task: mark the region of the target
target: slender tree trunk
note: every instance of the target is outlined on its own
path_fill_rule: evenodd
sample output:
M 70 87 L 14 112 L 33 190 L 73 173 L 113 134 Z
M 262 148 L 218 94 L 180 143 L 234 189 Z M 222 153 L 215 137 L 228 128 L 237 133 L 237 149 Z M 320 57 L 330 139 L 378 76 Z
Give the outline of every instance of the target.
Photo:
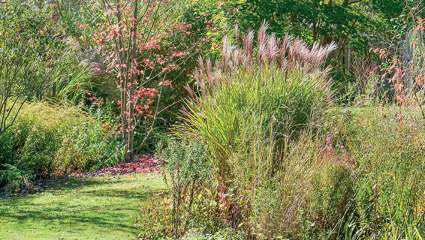
M 115 16 L 117 20 L 119 35 L 118 39 L 115 43 L 115 53 L 118 60 L 118 76 L 120 87 L 121 92 L 120 93 L 120 101 L 121 99 L 120 107 L 121 111 L 120 115 L 121 115 L 122 138 L 126 143 L 127 139 L 128 126 L 127 121 L 127 79 L 128 75 L 124 65 L 125 61 L 124 62 L 125 56 L 123 52 L 123 44 L 121 27 L 122 27 L 121 3 L 120 0 L 116 0 L 115 4 L 116 6 L 116 11 Z M 125 152 L 127 153 L 127 146 L 126 144 Z
M 129 67 L 130 83 L 132 84 L 136 81 L 137 75 L 134 71 L 137 66 L 136 59 L 137 61 L 137 54 L 136 50 L 137 46 L 137 36 L 138 14 L 139 0 L 134 1 L 133 9 L 131 37 L 131 50 L 129 58 L 128 56 L 127 66 Z M 126 160 L 129 161 L 133 161 L 134 157 L 134 143 L 135 121 L 134 110 L 135 104 L 131 98 L 133 94 L 133 86 L 128 88 L 128 97 L 127 101 L 128 111 L 128 128 Z

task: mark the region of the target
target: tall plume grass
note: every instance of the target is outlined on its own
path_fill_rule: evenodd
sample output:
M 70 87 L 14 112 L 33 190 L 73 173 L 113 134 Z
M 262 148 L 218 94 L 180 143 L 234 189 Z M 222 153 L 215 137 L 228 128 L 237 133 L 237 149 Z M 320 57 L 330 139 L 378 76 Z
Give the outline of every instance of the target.
M 217 182 L 210 187 L 217 193 L 219 210 L 229 224 L 235 228 L 251 214 L 250 209 L 244 209 L 243 206 L 250 206 L 256 198 L 258 184 L 272 181 L 284 168 L 289 143 L 302 136 L 304 131 L 315 130 L 331 101 L 332 96 L 329 79 L 324 65 L 326 58 L 337 46 L 333 43 L 322 47 L 316 43 L 310 48 L 303 41 L 286 36 L 282 39 L 277 38 L 275 34 L 267 34 L 267 25 L 263 24 L 257 34 L 256 41 L 253 30 L 241 36 L 241 42 L 233 44 L 230 38 L 223 38 L 222 58 L 215 62 L 208 59 L 199 58 L 199 66 L 194 75 L 199 88 L 199 92 L 191 91 L 193 99 L 188 102 L 182 121 L 175 129 L 175 134 L 184 139 L 191 139 L 206 145 L 208 150 L 208 159 L 213 167 L 213 175 Z
M 201 91 L 205 91 L 207 86 L 211 86 L 218 82 L 223 74 L 231 74 L 238 70 L 247 70 L 251 69 L 255 66 L 269 67 L 273 66 L 281 69 L 283 74 L 287 74 L 287 72 L 296 69 L 300 70 L 305 73 L 320 73 L 326 79 L 327 69 L 323 69 L 324 63 L 326 59 L 337 47 L 335 43 L 331 43 L 323 46 L 316 42 L 310 47 L 301 39 L 295 39 L 287 35 L 282 39 L 278 38 L 274 33 L 268 34 L 267 31 L 268 27 L 266 23 L 263 23 L 258 31 L 256 40 L 254 43 L 254 32 L 250 31 L 243 36 L 241 43 L 232 44 L 228 36 L 224 36 L 222 50 L 222 58 L 218 61 L 212 64 L 211 60 L 200 57 L 198 67 L 194 75 L 199 84 Z M 256 50 L 253 46 L 257 46 Z

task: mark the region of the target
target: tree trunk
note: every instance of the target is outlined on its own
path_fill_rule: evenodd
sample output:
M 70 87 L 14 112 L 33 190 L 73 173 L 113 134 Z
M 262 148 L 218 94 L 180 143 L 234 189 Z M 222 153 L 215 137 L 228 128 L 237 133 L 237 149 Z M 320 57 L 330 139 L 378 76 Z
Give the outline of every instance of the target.
M 133 84 L 136 81 L 137 75 L 133 70 L 138 66 L 132 66 L 136 64 L 137 54 L 136 50 L 137 46 L 137 36 L 138 14 L 138 5 L 139 0 L 135 0 L 133 7 L 132 26 L 130 40 L 131 38 L 131 48 L 130 55 L 127 59 L 127 65 L 130 78 L 130 82 Z M 136 125 L 134 114 L 134 110 L 135 104 L 132 99 L 133 91 L 133 85 L 129 89 L 127 85 L 127 91 L 126 93 L 128 98 L 126 103 L 128 108 L 128 118 L 127 122 L 128 128 L 127 127 L 128 132 L 126 141 L 127 145 L 126 158 L 127 161 L 134 161 L 134 139 L 135 123 Z

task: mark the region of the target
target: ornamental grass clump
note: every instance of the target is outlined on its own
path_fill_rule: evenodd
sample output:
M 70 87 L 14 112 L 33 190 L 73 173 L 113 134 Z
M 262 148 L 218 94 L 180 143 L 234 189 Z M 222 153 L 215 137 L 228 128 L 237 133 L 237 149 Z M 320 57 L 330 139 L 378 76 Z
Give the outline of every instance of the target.
M 231 44 L 230 38 L 225 37 L 223 41 L 222 59 L 214 63 L 209 60 L 199 59 L 199 67 L 194 75 L 197 80 L 196 84 L 198 88 L 190 92 L 193 98 L 189 100 L 180 124 L 175 127 L 175 134 L 182 139 L 189 138 L 206 144 L 209 155 L 207 159 L 211 164 L 216 182 L 209 185 L 216 192 L 218 209 L 221 213 L 225 222 L 234 228 L 247 228 L 248 235 L 254 228 L 248 218 L 255 206 L 254 202 L 259 191 L 259 183 L 264 184 L 287 172 L 285 159 L 291 142 L 295 141 L 307 132 L 313 136 L 318 130 L 326 110 L 332 103 L 332 96 L 327 70 L 323 65 L 326 58 L 336 47 L 334 43 L 324 46 L 315 43 L 310 49 L 303 41 L 287 36 L 283 39 L 279 39 L 273 34 L 267 34 L 267 25 L 263 24 L 259 30 L 256 43 L 254 40 L 254 32 L 249 32 L 243 38 L 242 43 Z

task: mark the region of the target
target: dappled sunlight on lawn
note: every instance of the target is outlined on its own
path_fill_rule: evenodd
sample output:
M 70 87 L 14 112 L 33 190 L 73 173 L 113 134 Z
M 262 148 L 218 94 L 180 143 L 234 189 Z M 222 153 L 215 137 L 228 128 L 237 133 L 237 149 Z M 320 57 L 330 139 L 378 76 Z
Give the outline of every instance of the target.
M 164 190 L 164 185 L 160 176 L 151 174 L 152 175 L 133 175 L 110 177 L 111 176 L 92 178 L 74 178 L 53 182 L 44 192 L 7 199 L 0 200 L 0 239 L 133 239 L 137 236 L 138 230 L 136 226 L 137 213 L 151 193 L 158 192 Z

